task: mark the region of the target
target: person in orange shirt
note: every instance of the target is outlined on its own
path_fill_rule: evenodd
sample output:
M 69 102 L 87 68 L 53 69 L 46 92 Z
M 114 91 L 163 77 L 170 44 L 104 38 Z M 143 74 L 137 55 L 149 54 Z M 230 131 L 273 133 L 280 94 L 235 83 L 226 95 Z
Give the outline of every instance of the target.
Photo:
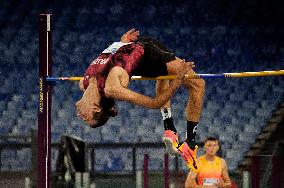
M 220 144 L 218 139 L 213 137 L 208 137 L 204 142 L 205 154 L 201 156 L 197 159 L 198 171 L 196 172 L 195 173 L 192 169 L 189 173 L 185 183 L 185 188 L 204 188 L 202 187 L 211 188 L 227 188 L 232 187 L 232 184 L 228 173 L 226 161 L 222 158 L 217 156 L 216 154 L 220 147 Z

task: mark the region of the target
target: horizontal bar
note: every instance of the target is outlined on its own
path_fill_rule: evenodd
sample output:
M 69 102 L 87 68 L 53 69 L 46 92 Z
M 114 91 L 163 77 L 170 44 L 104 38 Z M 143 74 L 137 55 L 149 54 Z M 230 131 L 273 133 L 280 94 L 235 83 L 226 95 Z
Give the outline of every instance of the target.
M 185 75 L 186 79 L 191 79 L 210 78 L 233 78 L 252 77 L 271 76 L 279 76 L 284 75 L 284 70 L 278 70 L 274 71 L 269 71 L 253 72 L 249 72 L 231 73 L 211 74 L 203 74 L 189 75 Z M 151 77 L 133 76 L 132 75 L 131 80 L 172 80 L 176 78 L 176 76 L 174 75 L 169 75 L 167 76 Z M 47 77 L 47 81 L 53 82 L 56 81 L 79 81 L 79 80 L 84 77 Z

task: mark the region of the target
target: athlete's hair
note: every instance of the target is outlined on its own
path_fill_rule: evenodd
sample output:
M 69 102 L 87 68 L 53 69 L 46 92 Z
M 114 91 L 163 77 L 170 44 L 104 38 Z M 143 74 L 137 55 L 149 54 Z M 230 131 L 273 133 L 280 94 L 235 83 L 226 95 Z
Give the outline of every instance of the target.
M 206 142 L 211 141 L 217 141 L 220 148 L 220 142 L 218 138 L 214 137 L 209 137 L 204 140 L 204 144 L 205 146 Z
M 204 147 L 205 145 L 208 141 L 217 141 L 219 147 L 217 152 L 216 155 L 222 157 L 222 146 L 219 139 L 215 137 L 207 137 L 204 141 L 203 145 L 204 143 Z
M 109 117 L 113 117 L 117 116 L 118 112 L 118 110 L 115 104 L 115 101 L 112 99 L 106 97 L 102 97 L 100 104 L 100 105 L 102 109 L 100 112 L 94 114 L 93 119 L 97 122 L 89 127 L 95 128 L 99 127 L 103 125 L 108 121 Z

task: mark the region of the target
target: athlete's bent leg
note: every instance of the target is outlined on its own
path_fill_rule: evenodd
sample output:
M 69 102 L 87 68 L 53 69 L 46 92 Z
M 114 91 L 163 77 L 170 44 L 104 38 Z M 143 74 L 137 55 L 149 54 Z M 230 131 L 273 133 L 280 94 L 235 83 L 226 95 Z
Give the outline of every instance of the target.
M 196 157 L 197 147 L 195 144 L 196 129 L 200 118 L 202 109 L 204 92 L 205 90 L 205 81 L 202 79 L 189 79 L 184 81 L 184 85 L 188 88 L 189 94 L 186 110 L 187 118 L 187 137 L 185 142 L 181 145 L 178 148 L 182 157 L 183 157 L 186 162 L 188 167 L 197 172 Z M 181 71 L 182 65 L 180 64 L 185 63 L 178 59 L 167 63 L 168 72 L 170 75 L 179 74 L 177 73 Z M 196 74 L 193 70 L 190 70 L 187 74 L 189 75 Z

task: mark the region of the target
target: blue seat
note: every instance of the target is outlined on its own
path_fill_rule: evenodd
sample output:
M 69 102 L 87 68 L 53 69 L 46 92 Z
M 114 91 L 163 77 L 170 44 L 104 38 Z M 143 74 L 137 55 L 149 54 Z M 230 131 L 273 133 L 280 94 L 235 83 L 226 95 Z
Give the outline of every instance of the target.
M 238 152 L 243 155 L 248 151 L 251 145 L 248 143 L 243 141 L 237 140 L 233 143 L 232 144 L 231 150 L 234 150 Z
M 261 127 L 260 126 L 256 126 L 253 124 L 247 124 L 244 128 L 244 132 L 248 133 L 254 136 L 260 133 L 261 129 L 260 130 Z
M 201 124 L 205 126 L 211 125 L 213 121 L 213 118 L 209 117 L 201 116 L 200 123 L 198 124 Z
M 102 137 L 102 141 L 105 142 L 109 142 L 118 143 L 119 141 L 118 128 L 116 128 L 112 126 L 103 126 L 101 130 Z
M 238 110 L 241 106 L 241 101 L 237 101 L 231 100 L 230 101 L 226 101 L 224 104 L 224 108 L 227 110 Z
M 27 101 L 25 104 L 25 108 L 28 110 L 37 109 L 38 108 L 38 104 L 36 102 L 32 101 Z
M 244 107 L 246 109 L 254 109 L 254 110 L 258 108 L 259 108 L 259 103 L 251 101 L 246 101 L 248 100 L 242 102 L 242 107 Z
M 208 130 L 208 135 L 215 136 L 219 135 L 220 132 L 224 130 L 223 129 L 222 125 L 212 124 L 213 125 L 209 125 Z
M 24 149 L 18 150 L 17 149 L 16 156 L 16 170 L 21 171 L 31 170 L 31 157 L 32 159 L 31 153 L 31 149 L 27 148 Z
M 223 153 L 228 150 L 231 149 L 232 142 L 229 142 L 225 140 L 223 143 L 221 140 L 220 144 L 221 142 L 221 149 L 220 149 L 222 153 L 223 158 L 224 157 Z M 220 137 L 219 138 L 220 140 Z
M 119 140 L 120 142 L 124 142 L 133 143 L 137 141 L 138 137 L 136 133 L 136 131 L 135 127 L 127 127 L 123 125 L 119 127 L 119 132 L 118 137 L 119 135 Z
M 245 93 L 240 91 L 239 92 L 233 93 L 230 94 L 229 99 L 232 101 L 239 101 L 239 102 L 243 101 L 245 97 Z
M 96 171 L 111 171 L 109 170 L 111 166 L 110 151 L 108 150 L 95 150 L 95 154 L 96 160 L 95 167 L 94 167 Z
M 237 135 L 238 135 L 239 131 L 240 133 L 240 129 L 239 125 L 235 125 L 233 124 L 231 125 L 226 127 L 225 129 L 226 133 L 232 136 L 233 137 Z
M 84 130 L 84 131 L 82 135 L 83 140 L 89 143 L 99 143 L 103 141 L 102 138 L 101 131 L 102 130 L 98 129 L 95 130 L 91 128 L 86 125 L 82 125 L 84 126 L 80 128 Z
M 9 171 L 13 170 L 16 162 L 16 150 L 9 149 L 5 149 L 1 151 L 1 161 L 5 161 L 6 162 L 2 163 L 1 170 L 4 171 Z
M 238 134 L 238 140 L 242 142 L 248 142 L 246 143 L 251 144 L 255 142 L 255 138 L 251 135 L 249 134 L 251 133 L 248 133 L 242 132 Z
M 236 135 L 234 134 L 232 134 L 228 132 L 224 132 L 220 131 L 218 135 L 219 135 L 218 137 L 222 144 L 225 144 L 223 145 L 227 144 L 229 145 L 228 147 L 236 141 Z
M 51 171 L 54 172 L 56 171 L 56 166 L 57 162 L 58 154 L 59 153 L 57 149 L 51 149 Z
M 263 117 L 267 119 L 271 117 L 272 112 L 270 111 L 269 110 L 269 109 L 260 108 L 255 111 L 257 112 L 255 112 L 257 117 Z
M 249 109 L 243 108 L 245 109 L 239 110 L 237 112 L 238 117 L 243 118 L 250 118 L 252 115 L 253 117 L 256 109 Z
M 158 170 L 162 168 L 163 166 L 164 157 L 165 151 L 164 149 L 156 149 L 149 148 L 145 149 L 140 149 L 136 150 L 137 154 L 136 161 L 137 166 L 136 166 L 139 170 L 143 169 L 144 159 L 144 154 L 148 154 L 149 158 L 148 165 L 149 170 Z
M 112 156 L 111 161 L 111 165 L 110 167 L 112 171 L 119 171 L 123 170 L 124 166 L 123 162 L 120 156 Z
M 2 113 L 6 108 L 6 102 L 4 101 L 0 101 L 0 118 L 2 114 Z
M 216 115 L 217 111 L 212 111 L 206 108 L 203 108 L 202 115 L 204 117 L 211 118 L 209 117 L 214 117 Z
M 239 151 L 234 150 L 230 149 L 231 150 L 227 150 L 226 153 L 226 158 L 228 159 L 230 159 L 235 158 L 238 162 L 241 158 L 242 159 L 243 156 L 242 155 Z
M 238 160 L 234 158 L 226 158 L 227 166 L 228 164 L 228 169 L 229 171 L 233 171 L 237 169 L 238 165 Z
M 33 109 L 29 110 L 23 110 L 21 114 L 23 118 L 30 119 L 36 119 L 37 117 L 37 109 Z
M 110 11 L 113 16 L 118 16 L 122 14 L 123 14 L 123 6 L 119 4 L 114 4 L 111 8 L 110 6 Z M 120 35 L 123 33 L 119 33 Z

